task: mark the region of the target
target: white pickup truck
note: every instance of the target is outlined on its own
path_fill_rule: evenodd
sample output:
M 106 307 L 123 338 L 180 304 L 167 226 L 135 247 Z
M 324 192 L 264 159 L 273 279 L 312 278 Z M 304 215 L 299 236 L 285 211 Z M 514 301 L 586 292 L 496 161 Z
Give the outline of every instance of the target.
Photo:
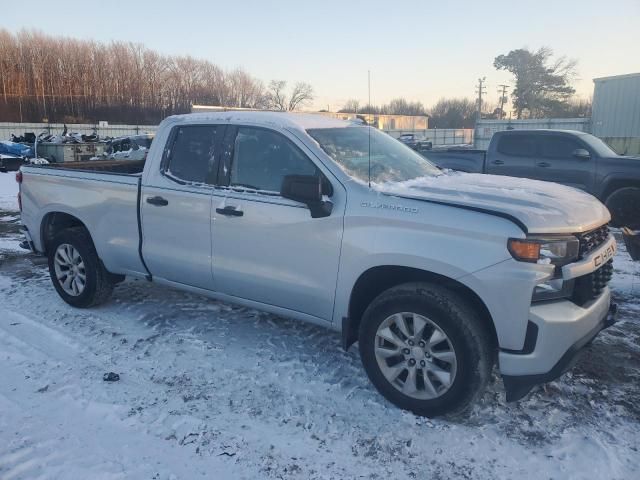
M 345 348 L 357 341 L 364 368 L 373 384 L 390 402 L 424 416 L 463 412 L 483 390 L 497 361 L 509 401 L 521 398 L 536 384 L 552 380 L 569 368 L 577 352 L 615 319 L 608 286 L 616 240 L 608 232 L 609 212 L 597 199 L 578 190 L 550 183 L 486 175 L 445 173 L 406 146 L 373 128 L 313 115 L 260 112 L 225 112 L 168 117 L 161 125 L 145 162 L 89 162 L 70 165 L 24 166 L 18 176 L 23 229 L 31 249 L 48 257 L 52 283 L 61 297 L 73 307 L 89 307 L 108 300 L 114 286 L 128 275 L 340 330 Z

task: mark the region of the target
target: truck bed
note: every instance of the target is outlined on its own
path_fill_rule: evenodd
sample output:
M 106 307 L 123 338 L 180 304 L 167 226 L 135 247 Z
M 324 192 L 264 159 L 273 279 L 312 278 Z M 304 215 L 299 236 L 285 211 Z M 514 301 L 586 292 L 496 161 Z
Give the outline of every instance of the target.
M 95 247 L 102 261 L 110 271 L 131 273 L 145 272 L 138 251 L 140 243 L 139 216 L 140 172 L 144 162 L 108 160 L 27 166 L 21 167 L 22 175 L 21 194 L 23 207 L 22 212 L 22 222 L 33 234 L 36 251 L 43 251 L 41 232 L 42 225 L 51 219 L 51 215 L 68 215 L 81 219 L 93 236 Z

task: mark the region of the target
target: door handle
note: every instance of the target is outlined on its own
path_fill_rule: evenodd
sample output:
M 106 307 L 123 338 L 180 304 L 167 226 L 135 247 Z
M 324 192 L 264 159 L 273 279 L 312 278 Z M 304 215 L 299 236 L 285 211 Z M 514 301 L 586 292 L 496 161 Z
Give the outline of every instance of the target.
M 491 162 L 492 164 L 497 165 L 503 165 L 504 163 L 504 161 L 500 160 L 495 160 Z
M 541 167 L 546 168 L 551 166 L 551 164 L 547 162 L 539 162 L 538 161 L 537 166 Z
M 147 203 L 157 206 L 164 206 L 168 205 L 169 201 L 164 198 L 160 196 L 157 196 L 153 197 L 148 197 L 146 200 Z
M 239 210 L 234 206 L 226 206 L 223 208 L 216 208 L 216 212 L 222 215 L 229 216 L 236 216 L 238 217 L 243 216 L 243 211 Z

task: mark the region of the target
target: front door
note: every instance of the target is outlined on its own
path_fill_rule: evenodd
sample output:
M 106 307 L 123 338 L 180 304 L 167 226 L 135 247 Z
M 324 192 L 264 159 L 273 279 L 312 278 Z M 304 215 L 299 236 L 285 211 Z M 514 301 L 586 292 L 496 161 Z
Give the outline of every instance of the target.
M 343 227 L 344 194 L 339 182 L 333 181 L 333 212 L 326 218 L 312 218 L 306 205 L 281 197 L 279 193 L 284 175 L 325 175 L 310 159 L 310 154 L 300 142 L 272 130 L 254 127 L 238 127 L 226 142 L 225 155 L 222 166 L 224 205 L 215 209 L 213 227 L 213 270 L 216 290 L 232 296 L 284 308 L 330 321 L 332 316 Z
M 539 158 L 536 162 L 536 179 L 560 183 L 590 192 L 593 190 L 593 182 L 595 171 L 595 160 L 587 145 L 572 136 L 560 134 L 546 134 L 539 137 Z M 576 156 L 576 150 L 587 150 L 592 157 Z
M 217 146 L 220 142 L 224 126 L 208 125 L 176 126 L 170 136 L 160 170 L 149 174 L 143 183 L 141 198 L 141 216 L 143 239 L 143 258 L 152 276 L 188 285 L 213 290 L 213 281 L 211 271 L 211 213 L 215 199 L 211 195 L 215 181 Z

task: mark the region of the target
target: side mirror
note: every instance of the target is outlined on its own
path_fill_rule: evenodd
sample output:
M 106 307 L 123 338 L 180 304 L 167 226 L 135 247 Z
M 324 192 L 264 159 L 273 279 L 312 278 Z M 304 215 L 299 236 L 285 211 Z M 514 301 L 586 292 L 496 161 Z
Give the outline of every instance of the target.
M 588 150 L 581 148 L 574 150 L 572 153 L 573 156 L 580 159 L 587 160 L 591 158 L 591 156 Z
M 331 202 L 323 201 L 322 196 L 323 188 L 321 176 L 311 175 L 286 175 L 283 180 L 280 193 L 282 197 L 306 204 L 310 210 L 312 218 L 317 218 L 329 216 L 333 206 Z

